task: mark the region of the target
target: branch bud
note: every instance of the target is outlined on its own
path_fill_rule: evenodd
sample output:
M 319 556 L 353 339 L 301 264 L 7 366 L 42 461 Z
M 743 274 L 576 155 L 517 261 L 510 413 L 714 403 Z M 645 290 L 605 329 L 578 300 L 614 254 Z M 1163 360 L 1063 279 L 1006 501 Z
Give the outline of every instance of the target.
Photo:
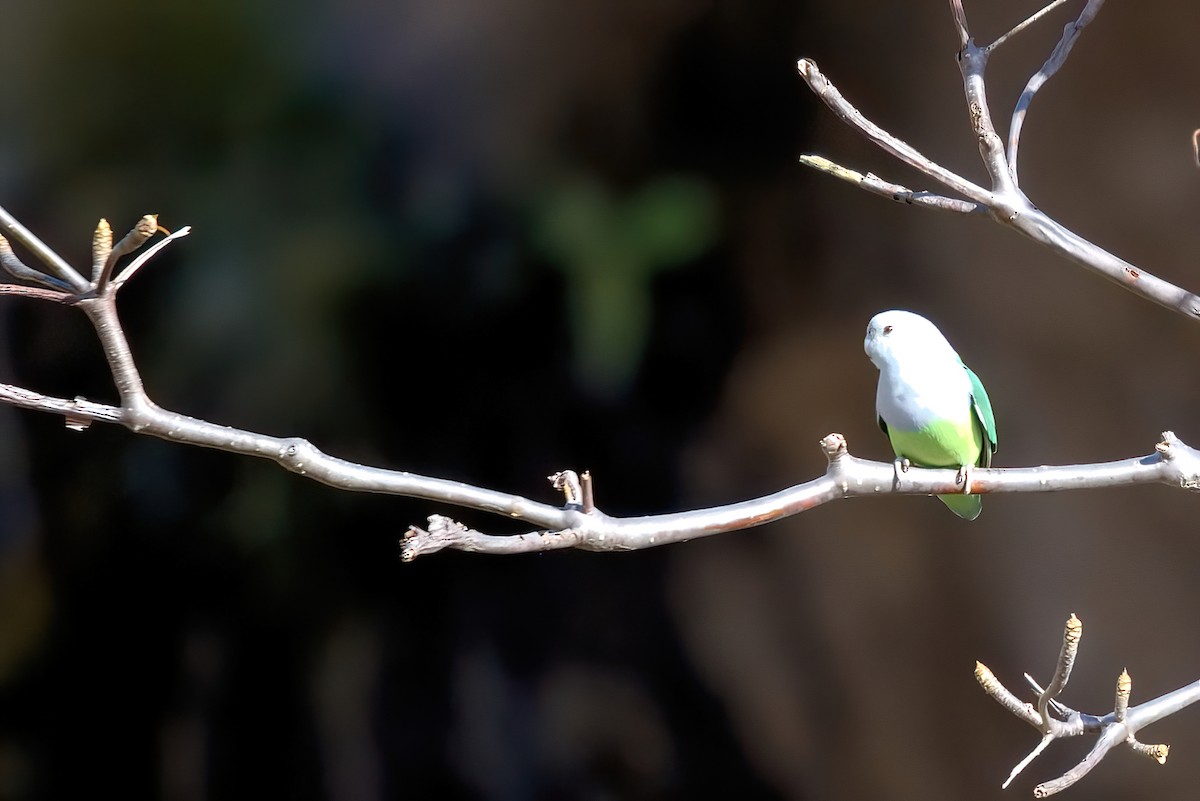
M 92 238 L 92 278 L 93 282 L 97 281 L 113 249 L 113 236 L 111 226 L 105 218 L 100 218 Z
M 1131 693 L 1131 678 L 1126 669 L 1124 668 L 1117 681 L 1116 697 L 1114 711 L 1115 717 L 1118 722 L 1124 722 Z

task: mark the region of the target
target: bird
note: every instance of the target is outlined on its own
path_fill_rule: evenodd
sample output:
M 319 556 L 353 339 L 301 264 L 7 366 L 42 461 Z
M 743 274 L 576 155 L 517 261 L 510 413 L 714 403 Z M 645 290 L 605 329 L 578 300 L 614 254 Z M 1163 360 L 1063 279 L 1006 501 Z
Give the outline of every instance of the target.
M 863 349 L 880 373 L 876 399 L 877 422 L 889 439 L 897 460 L 897 469 L 906 470 L 910 464 L 921 467 L 958 469 L 964 493 L 936 496 L 957 516 L 974 521 L 982 510 L 982 499 L 970 493 L 970 468 L 990 466 L 997 447 L 996 425 L 990 399 L 979 377 L 967 367 L 946 338 L 932 322 L 914 312 L 892 309 L 873 316 L 867 328 Z

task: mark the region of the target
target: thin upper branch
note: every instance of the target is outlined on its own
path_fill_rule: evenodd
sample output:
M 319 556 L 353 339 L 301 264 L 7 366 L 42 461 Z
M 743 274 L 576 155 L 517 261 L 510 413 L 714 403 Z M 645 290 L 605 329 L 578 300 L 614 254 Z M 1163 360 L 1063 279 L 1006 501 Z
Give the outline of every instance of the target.
M 915 191 L 902 185 L 886 181 L 871 173 L 861 173 L 841 166 L 825 158 L 811 155 L 803 155 L 799 158 L 801 163 L 853 184 L 869 192 L 901 203 L 926 208 L 965 214 L 981 213 L 987 211 L 986 207 L 978 203 L 924 191 Z
M 1034 96 L 1046 82 L 1061 68 L 1082 31 L 1095 17 L 1103 6 L 1104 0 L 1089 0 L 1076 20 L 1065 26 L 1061 39 L 1041 68 L 1029 79 L 1014 108 L 1010 124 L 1007 155 L 1011 174 L 1015 181 L 1017 174 L 1017 159 L 1020 136 L 1028 108 Z M 1055 5 L 1051 4 L 1044 12 Z
M 815 94 L 846 123 L 857 129 L 878 146 L 901 161 L 934 178 L 949 188 L 976 202 L 986 204 L 988 200 L 987 191 L 950 170 L 939 165 L 902 140 L 888 132 L 870 120 L 844 98 L 840 92 L 818 68 L 815 62 L 809 59 L 799 59 L 797 68 Z
M 1053 1 L 1018 24 L 995 40 L 985 48 L 989 52 L 993 51 L 1002 45 L 1014 36 L 1034 24 L 1043 17 L 1058 7 L 1065 4 L 1068 0 L 1053 0 Z M 965 38 L 960 44 L 967 44 Z
M 1154 276 L 1062 226 L 1035 206 L 1018 187 L 1013 164 L 993 123 L 988 104 L 984 74 L 991 47 L 978 47 L 971 38 L 960 0 L 950 0 L 962 44 L 959 61 L 971 125 L 992 184 L 990 191 L 944 168 L 873 122 L 852 105 L 810 59 L 801 59 L 797 67 L 814 93 L 841 119 L 885 151 L 966 198 L 964 202 L 986 210 L 994 220 L 1144 298 L 1200 322 L 1200 296 Z M 1047 79 L 1061 66 L 1083 27 L 1095 17 L 1103 0 L 1090 0 L 1078 18 L 1068 26 L 1058 46 L 1038 74 Z M 855 184 L 875 194 L 889 196 L 879 181 L 858 177 L 862 174 L 823 157 L 803 156 L 802 163 Z M 955 197 L 923 204 L 955 211 L 968 211 L 967 206 L 954 206 Z
M 60 256 L 14 218 L 7 210 L 0 206 L 0 231 L 27 248 L 50 268 L 52 274 L 79 292 L 86 291 L 89 287 L 88 281 Z

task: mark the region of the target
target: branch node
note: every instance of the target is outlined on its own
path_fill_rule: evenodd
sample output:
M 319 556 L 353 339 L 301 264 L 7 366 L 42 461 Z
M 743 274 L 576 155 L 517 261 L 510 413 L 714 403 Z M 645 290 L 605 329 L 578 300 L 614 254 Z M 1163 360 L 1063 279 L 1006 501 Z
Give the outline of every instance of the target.
M 563 492 L 565 499 L 565 507 L 570 508 L 582 508 L 583 494 L 579 477 L 575 471 L 564 470 L 547 477 L 555 489 Z
M 832 465 L 843 457 L 848 454 L 848 446 L 845 437 L 839 433 L 830 433 L 819 442 L 822 451 Z

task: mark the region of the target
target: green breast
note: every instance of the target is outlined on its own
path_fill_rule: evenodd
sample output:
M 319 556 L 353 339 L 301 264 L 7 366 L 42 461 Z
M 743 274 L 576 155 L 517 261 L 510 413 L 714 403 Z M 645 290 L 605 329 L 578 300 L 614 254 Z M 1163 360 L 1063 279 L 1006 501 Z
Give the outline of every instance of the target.
M 888 434 L 897 458 L 906 458 L 915 465 L 925 467 L 958 468 L 962 465 L 979 465 L 983 446 L 982 433 L 972 415 L 961 421 L 940 421 L 914 432 L 899 431 L 889 426 Z

